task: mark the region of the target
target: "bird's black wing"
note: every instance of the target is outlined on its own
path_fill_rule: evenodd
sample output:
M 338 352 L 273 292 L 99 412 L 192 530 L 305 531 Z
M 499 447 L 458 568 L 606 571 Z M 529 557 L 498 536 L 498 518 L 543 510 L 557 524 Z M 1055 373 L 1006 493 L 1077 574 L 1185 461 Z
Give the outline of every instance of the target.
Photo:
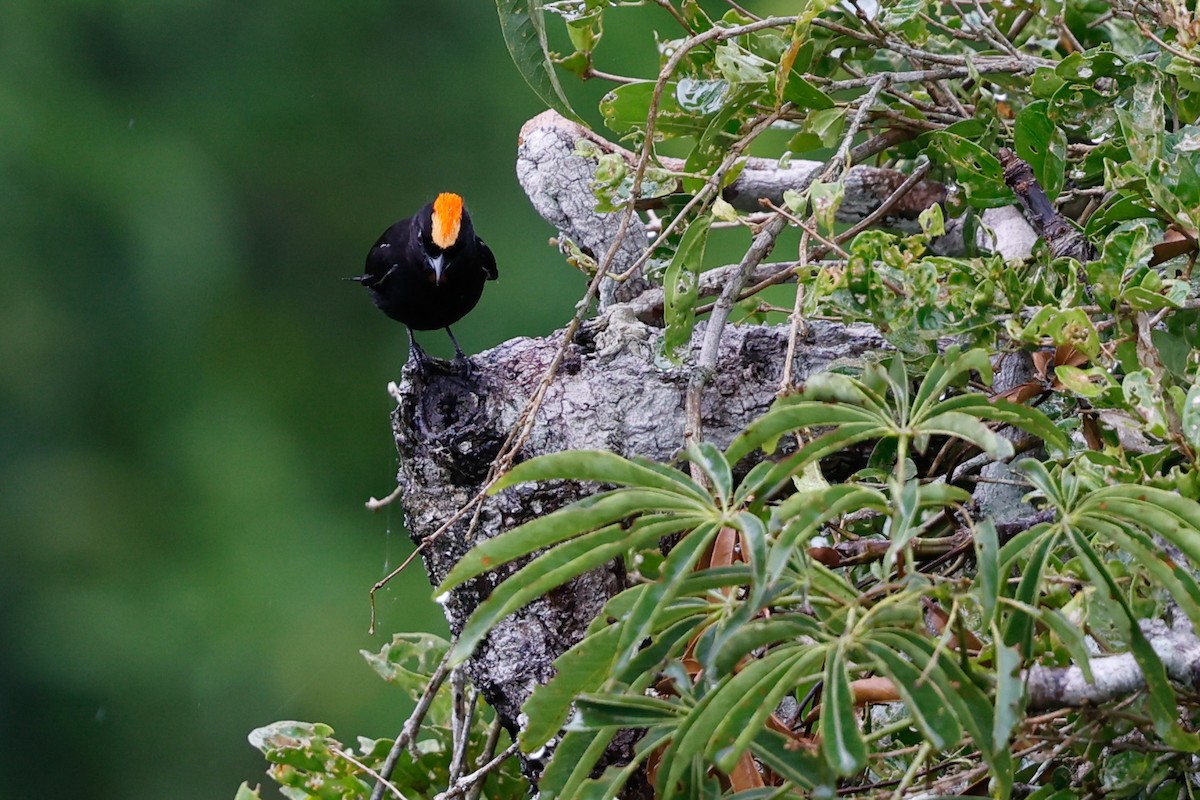
M 484 270 L 488 280 L 496 280 L 498 277 L 498 269 L 494 255 L 488 246 L 480 238 L 476 237 L 476 244 L 479 254 L 479 262 Z

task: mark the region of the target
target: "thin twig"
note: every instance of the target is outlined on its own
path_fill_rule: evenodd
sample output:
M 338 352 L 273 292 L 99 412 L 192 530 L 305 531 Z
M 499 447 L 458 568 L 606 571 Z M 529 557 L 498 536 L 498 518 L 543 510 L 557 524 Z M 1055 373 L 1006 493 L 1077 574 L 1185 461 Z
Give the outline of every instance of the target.
M 331 752 L 336 756 L 342 758 L 377 780 L 380 786 L 384 786 L 392 792 L 395 796 L 401 800 L 409 800 L 401 791 L 401 790 L 380 774 L 363 763 L 347 752 L 338 748 L 331 748 Z
M 782 396 L 792 391 L 792 375 L 794 358 L 801 330 L 808 328 L 803 319 L 803 304 L 805 292 L 804 284 L 798 282 L 793 310 L 789 320 L 789 331 L 788 342 L 780 388 L 777 395 Z M 799 246 L 800 270 L 807 268 L 809 235 L 806 230 L 802 235 Z
M 494 757 L 499 738 L 503 727 L 499 716 L 497 715 L 489 729 L 488 736 L 482 751 L 476 762 L 476 767 L 480 768 Z M 479 781 L 471 787 L 466 796 L 466 800 L 477 800 L 482 791 L 484 781 Z
M 431 676 L 429 682 L 412 713 L 403 725 L 377 777 L 377 782 L 369 800 L 381 800 L 386 782 L 394 770 L 405 747 L 411 747 L 415 742 L 416 735 L 437 693 L 450 671 L 448 651 Z M 413 751 L 414 758 L 419 757 L 414 748 Z
M 840 243 L 848 241 L 861 232 L 885 217 L 890 210 L 914 187 L 921 181 L 931 168 L 931 162 L 924 162 L 913 173 L 874 210 L 853 226 L 835 237 L 834 242 Z
M 482 767 L 461 778 L 444 792 L 435 796 L 434 800 L 451 800 L 465 793 L 473 786 L 484 779 L 515 753 L 518 747 L 518 742 L 513 742 L 502 752 Z
M 469 740 L 477 704 L 478 694 L 473 687 L 467 687 L 465 670 L 455 668 L 450 678 L 453 697 L 452 729 L 453 749 L 449 773 L 449 783 L 456 781 L 462 774 L 467 761 Z M 464 700 L 469 691 L 470 701 Z

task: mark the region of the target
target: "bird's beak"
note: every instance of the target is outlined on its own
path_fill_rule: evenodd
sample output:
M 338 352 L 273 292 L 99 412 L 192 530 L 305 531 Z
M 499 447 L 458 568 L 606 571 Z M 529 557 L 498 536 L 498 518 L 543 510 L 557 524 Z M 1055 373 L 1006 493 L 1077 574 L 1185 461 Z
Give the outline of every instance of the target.
M 434 257 L 427 257 L 427 263 L 433 270 L 435 277 L 435 284 L 440 285 L 442 281 L 445 254 L 440 254 Z

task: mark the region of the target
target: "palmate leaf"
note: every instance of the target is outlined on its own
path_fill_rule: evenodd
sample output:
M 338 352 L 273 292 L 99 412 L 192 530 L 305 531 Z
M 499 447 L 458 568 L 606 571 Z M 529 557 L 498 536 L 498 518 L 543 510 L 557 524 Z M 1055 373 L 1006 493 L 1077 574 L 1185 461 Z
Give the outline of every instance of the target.
M 628 517 L 649 512 L 676 512 L 685 519 L 690 516 L 701 519 L 697 512 L 703 510 L 696 502 L 678 495 L 657 490 L 628 490 L 615 490 L 590 497 L 524 524 L 481 543 L 468 552 L 452 569 L 434 594 L 442 594 L 469 580 L 506 563 Z
M 589 570 L 613 560 L 629 549 L 644 546 L 680 529 L 682 523 L 677 519 L 658 520 L 643 517 L 628 530 L 619 525 L 612 525 L 580 536 L 541 555 L 495 588 L 485 601 L 476 608 L 466 622 L 450 654 L 451 663 L 457 665 L 467 659 L 490 629 L 503 618 L 554 588 Z
M 720 530 L 718 525 L 711 523 L 703 523 L 676 544 L 662 566 L 659 578 L 639 598 L 624 621 L 621 636 L 618 643 L 617 668 L 622 669 L 636 654 L 638 648 L 653 627 L 658 617 L 668 610 L 696 563 Z
M 798 684 L 813 683 L 821 677 L 821 663 L 825 656 L 825 648 L 817 645 L 792 648 L 792 657 L 777 668 L 758 676 L 757 680 L 738 682 L 747 670 L 743 670 L 723 690 L 724 694 L 731 696 L 734 702 L 721 717 L 712 710 L 719 705 L 714 703 L 709 709 L 712 732 L 704 754 L 727 774 L 732 771 L 784 697 L 793 691 Z
M 939 751 L 957 744 L 964 731 L 944 698 L 947 688 L 935 684 L 933 679 L 923 676 L 922 671 L 930 659 L 924 659 L 924 663 L 907 660 L 901 657 L 891 648 L 874 641 L 863 641 L 862 646 L 879 667 L 879 673 L 891 678 L 914 721 L 917 728 L 928 742 Z

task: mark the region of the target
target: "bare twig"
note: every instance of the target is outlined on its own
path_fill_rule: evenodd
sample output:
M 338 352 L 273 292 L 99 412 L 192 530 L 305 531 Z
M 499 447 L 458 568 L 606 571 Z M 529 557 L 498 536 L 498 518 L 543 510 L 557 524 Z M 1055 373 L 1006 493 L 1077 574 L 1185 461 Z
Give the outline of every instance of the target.
M 349 753 L 338 748 L 331 748 L 331 752 L 336 756 L 342 758 L 377 780 L 378 785 L 385 787 L 401 800 L 407 800 L 407 797 L 402 793 L 400 789 L 380 774 L 366 765 Z
M 487 776 L 501 765 L 509 758 L 517 752 L 518 742 L 514 742 L 502 752 L 486 764 L 473 772 L 461 778 L 445 791 L 435 796 L 434 800 L 450 800 L 460 796 L 471 789 L 474 785 L 483 781 Z
M 405 747 L 412 748 L 415 742 L 416 735 L 439 689 L 450 672 L 448 652 L 431 676 L 429 682 L 412 713 L 403 725 L 377 776 L 377 782 L 369 800 L 381 800 L 385 788 L 385 784 L 394 770 Z M 414 759 L 418 754 L 413 750 Z
M 503 727 L 499 716 L 497 715 L 489 729 L 488 736 L 481 753 L 476 762 L 476 767 L 480 768 L 494 757 L 499 738 Z M 467 793 L 467 800 L 477 800 L 482 791 L 484 781 L 479 781 L 474 784 Z
M 890 210 L 914 187 L 919 183 L 928 172 L 932 166 L 931 162 L 924 162 L 912 174 L 873 211 L 849 229 L 835 237 L 834 242 L 840 243 L 848 241 L 861 232 L 885 217 Z

